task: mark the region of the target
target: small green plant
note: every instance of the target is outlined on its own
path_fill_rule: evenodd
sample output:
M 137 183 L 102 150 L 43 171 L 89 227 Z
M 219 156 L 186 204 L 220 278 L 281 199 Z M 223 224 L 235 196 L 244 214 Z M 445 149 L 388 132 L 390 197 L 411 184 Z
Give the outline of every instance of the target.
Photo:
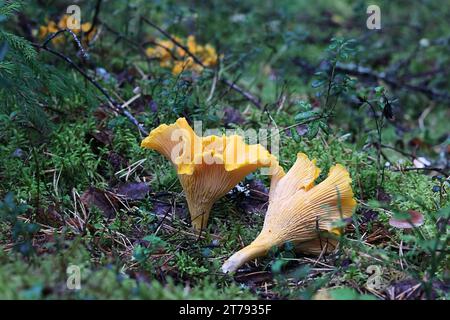
M 142 264 L 146 263 L 150 256 L 159 250 L 163 249 L 167 246 L 166 242 L 157 236 L 152 234 L 145 237 L 141 240 L 148 242 L 148 246 L 140 245 L 139 245 L 134 248 L 133 257 L 135 260 Z
M 12 227 L 12 239 L 14 243 L 14 249 L 27 257 L 31 256 L 34 252 L 32 241 L 33 237 L 39 230 L 39 226 L 36 224 L 28 222 L 21 216 L 28 210 L 29 206 L 25 204 L 16 204 L 13 193 L 9 192 L 5 197 L 3 201 L 0 201 L 0 220 L 9 223 Z
M 207 274 L 209 270 L 201 264 L 194 258 L 185 252 L 177 252 L 176 251 L 175 256 L 176 265 L 182 277 L 183 276 L 194 276 Z
M 328 126 L 327 119 L 333 116 L 340 97 L 343 94 L 348 93 L 350 89 L 354 88 L 355 80 L 346 74 L 337 72 L 337 67 L 340 62 L 345 61 L 356 54 L 356 47 L 355 49 L 356 40 L 352 39 L 346 40 L 342 38 L 332 38 L 330 43 L 326 51 L 327 55 L 327 62 L 329 65 L 329 69 L 325 71 L 319 71 L 314 74 L 316 78 L 311 84 L 313 88 L 318 88 L 317 97 L 323 97 L 323 101 L 321 104 L 321 111 L 312 110 L 310 104 L 301 104 L 302 109 L 300 113 L 296 115 L 296 120 L 311 122 L 308 131 L 308 138 L 314 138 L 321 128 L 326 133 L 328 133 Z

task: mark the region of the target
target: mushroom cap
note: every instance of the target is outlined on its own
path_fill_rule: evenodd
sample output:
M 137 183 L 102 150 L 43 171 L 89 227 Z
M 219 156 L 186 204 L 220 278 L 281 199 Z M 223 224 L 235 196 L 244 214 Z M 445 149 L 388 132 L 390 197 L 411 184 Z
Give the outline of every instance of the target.
M 327 178 L 317 185 L 313 185 L 321 170 L 315 166 L 315 161 L 310 161 L 306 155 L 299 153 L 296 162 L 286 175 L 273 185 L 268 209 L 261 234 L 266 234 L 281 244 L 287 241 L 300 242 L 311 240 L 317 238 L 318 231 L 325 231 L 335 233 L 340 233 L 332 224 L 336 221 L 350 217 L 356 204 L 351 187 L 351 180 L 348 172 L 340 163 L 331 168 Z
M 424 217 L 420 212 L 412 210 L 408 210 L 407 215 L 408 213 L 409 217 L 405 219 L 395 218 L 397 217 L 391 217 L 389 221 L 389 224 L 394 227 L 402 229 L 409 229 L 413 228 L 418 227 L 424 224 Z
M 351 181 L 348 171 L 341 165 L 337 164 L 331 168 L 327 178 L 317 185 L 313 185 L 321 170 L 315 166 L 315 161 L 310 161 L 306 155 L 299 153 L 296 162 L 286 175 L 282 170 L 274 170 L 271 183 L 271 189 L 269 195 L 269 205 L 262 230 L 258 236 L 251 244 L 235 254 L 225 262 L 222 268 L 223 272 L 232 272 L 245 262 L 256 257 L 266 255 L 269 249 L 274 246 L 280 246 L 289 241 L 293 243 L 302 252 L 315 254 L 333 249 L 338 243 L 332 238 L 328 238 L 327 234 L 340 234 L 341 230 L 334 226 L 335 222 L 351 216 L 356 205 L 351 187 Z
M 153 149 L 161 153 L 173 163 L 186 196 L 193 226 L 197 231 L 205 228 L 213 203 L 228 192 L 250 173 L 261 167 L 278 167 L 278 160 L 259 144 L 249 145 L 245 143 L 242 137 L 237 135 L 225 136 L 212 135 L 204 137 L 197 136 L 184 118 L 180 118 L 173 124 L 169 125 L 163 124 L 153 130 L 141 143 L 142 147 Z

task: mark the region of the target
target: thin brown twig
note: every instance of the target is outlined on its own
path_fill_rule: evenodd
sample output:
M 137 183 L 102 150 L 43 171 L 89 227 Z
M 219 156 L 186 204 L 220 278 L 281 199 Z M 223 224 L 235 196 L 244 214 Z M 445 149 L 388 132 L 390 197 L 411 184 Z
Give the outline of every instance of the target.
M 339 62 L 336 66 L 336 71 L 355 76 L 378 81 L 384 81 L 392 87 L 395 88 L 403 88 L 410 91 L 419 92 L 427 96 L 431 100 L 450 101 L 450 95 L 446 92 L 437 90 L 429 87 L 412 84 L 391 76 L 386 72 L 378 72 L 364 66 L 360 66 L 353 63 L 345 64 Z M 310 75 L 313 75 L 319 66 L 313 64 L 304 59 L 297 58 L 292 61 L 295 65 L 299 66 Z
M 261 109 L 262 107 L 262 105 L 258 98 L 257 98 L 253 95 L 239 86 L 235 83 L 230 81 L 230 80 L 224 78 L 220 78 L 220 81 L 224 83 L 230 87 L 230 88 L 239 93 L 258 108 Z
M 421 168 L 411 167 L 404 167 L 406 168 L 402 168 L 390 169 L 395 172 L 410 171 L 435 171 L 440 173 L 446 176 L 450 175 L 449 174 L 448 170 L 446 168 L 432 167 L 425 167 Z M 417 157 L 414 155 L 389 145 L 381 144 L 381 148 L 384 148 L 393 150 L 401 154 L 406 157 L 413 159 Z
M 166 31 L 148 19 L 142 16 L 141 15 L 141 19 L 146 23 L 158 31 L 166 37 L 171 41 L 177 46 L 184 50 L 196 63 L 205 68 L 206 67 L 199 58 L 194 55 L 189 49 L 172 36 Z
M 88 35 L 93 31 L 95 27 L 98 22 L 98 18 L 100 11 L 102 0 L 97 0 L 95 8 L 95 10 L 93 18 L 91 25 L 91 26 L 87 32 L 85 33 Z
M 47 47 L 50 42 L 51 41 L 60 35 L 66 32 L 70 33 L 70 34 L 73 38 L 84 59 L 88 60 L 88 56 L 82 45 L 80 41 L 73 31 L 71 29 L 65 28 L 67 29 L 62 29 L 52 34 L 50 34 L 41 46 L 44 50 Z
M 53 39 L 65 32 L 69 32 L 75 40 L 81 51 L 85 56 L 86 54 L 82 47 L 80 42 L 76 35 L 69 29 L 63 29 L 51 35 L 41 44 L 32 43 L 33 46 L 39 50 L 41 49 L 50 53 L 57 57 L 66 62 L 73 68 L 77 71 L 87 80 L 92 84 L 105 96 L 108 101 L 110 105 L 108 105 L 111 109 L 123 115 L 131 121 L 138 129 L 143 135 L 148 135 L 148 133 L 132 114 L 113 99 L 103 87 L 83 70 L 74 62 L 70 58 L 59 52 L 48 47 L 48 43 Z
M 425 167 L 421 168 L 417 167 L 406 167 L 404 168 L 393 169 L 391 170 L 395 172 L 412 171 L 435 171 L 443 174 L 447 176 L 448 176 L 448 172 L 443 168 L 435 167 Z
M 426 87 L 404 82 L 398 79 L 390 77 L 386 73 L 382 72 L 377 72 L 367 67 L 363 67 L 355 64 L 337 64 L 336 68 L 338 71 L 357 76 L 380 80 L 385 82 L 393 87 L 402 87 L 411 91 L 414 91 L 422 93 L 428 97 L 429 99 L 445 101 L 450 101 L 450 96 L 448 93 L 436 90 L 432 88 Z

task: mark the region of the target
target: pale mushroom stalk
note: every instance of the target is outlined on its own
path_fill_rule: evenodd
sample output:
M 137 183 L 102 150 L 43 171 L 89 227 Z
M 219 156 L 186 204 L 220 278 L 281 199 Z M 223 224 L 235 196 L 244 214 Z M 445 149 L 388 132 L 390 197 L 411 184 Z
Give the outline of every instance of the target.
M 350 217 L 356 204 L 351 187 L 351 180 L 348 173 L 342 165 L 336 165 L 331 168 L 328 177 L 318 185 L 314 186 L 314 181 L 321 171 L 315 166 L 315 162 L 310 160 L 303 154 L 299 152 L 296 163 L 286 175 L 280 170 L 273 173 L 269 198 L 269 205 L 262 230 L 258 237 L 248 246 L 231 256 L 222 267 L 223 272 L 234 272 L 244 263 L 258 257 L 266 255 L 269 249 L 274 246 L 278 247 L 287 242 L 293 243 L 300 252 L 316 254 L 324 250 L 329 251 L 337 245 L 335 239 L 327 239 L 326 234 L 338 234 L 342 231 L 334 226 L 334 222 L 338 221 L 343 218 Z
M 222 268 L 223 272 L 233 272 L 237 270 L 240 266 L 249 261 L 256 258 L 266 255 L 271 248 L 273 244 L 257 239 L 247 246 L 235 253 L 223 264 Z

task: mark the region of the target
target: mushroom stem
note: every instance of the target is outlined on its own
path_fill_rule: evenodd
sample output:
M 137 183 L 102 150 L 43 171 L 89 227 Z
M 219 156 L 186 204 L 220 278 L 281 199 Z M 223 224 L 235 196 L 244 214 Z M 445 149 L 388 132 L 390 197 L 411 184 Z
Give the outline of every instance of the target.
M 194 230 L 194 231 L 201 232 L 201 231 L 206 229 L 210 213 L 213 203 L 205 203 L 194 206 L 196 202 L 192 201 L 188 201 L 188 205 L 190 213 L 191 219 L 191 223 Z
M 264 243 L 259 243 L 253 242 L 253 243 L 245 247 L 231 256 L 228 260 L 226 260 L 222 267 L 222 271 L 225 273 L 231 273 L 236 271 L 240 266 L 249 261 L 255 258 L 260 257 L 266 255 L 270 248 L 270 246 Z

